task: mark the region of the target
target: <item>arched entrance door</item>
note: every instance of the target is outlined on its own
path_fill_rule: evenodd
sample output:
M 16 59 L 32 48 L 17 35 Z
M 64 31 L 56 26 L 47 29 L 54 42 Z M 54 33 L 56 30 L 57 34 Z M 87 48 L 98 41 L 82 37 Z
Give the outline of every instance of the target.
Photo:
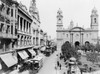
M 78 42 L 77 40 L 75 43 L 75 46 L 79 46 L 80 44 L 79 40 Z
M 88 41 L 87 41 L 85 42 L 85 46 L 87 46 L 91 43 Z

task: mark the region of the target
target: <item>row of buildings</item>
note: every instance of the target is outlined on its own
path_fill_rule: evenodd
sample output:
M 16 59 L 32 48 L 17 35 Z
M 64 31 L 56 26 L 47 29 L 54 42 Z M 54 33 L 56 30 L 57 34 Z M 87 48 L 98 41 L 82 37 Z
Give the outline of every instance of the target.
M 16 2 L 18 1 L 12 0 L 0 0 L 0 74 L 1 74 L 1 71 L 3 71 L 9 68 L 10 67 L 11 67 L 21 61 L 19 58 L 21 57 L 23 59 L 27 59 L 28 55 L 27 55 L 26 51 L 31 50 L 31 51 L 34 56 L 34 52 L 33 48 L 34 50 L 35 48 L 37 53 L 37 49 L 41 47 L 42 46 L 46 45 L 47 41 L 48 41 L 48 37 L 47 33 L 44 32 L 40 27 L 41 22 L 40 22 L 38 9 L 36 8 L 36 4 L 35 0 L 32 0 L 31 3 L 29 10 L 29 12 L 26 7 L 26 6 L 21 3 Z

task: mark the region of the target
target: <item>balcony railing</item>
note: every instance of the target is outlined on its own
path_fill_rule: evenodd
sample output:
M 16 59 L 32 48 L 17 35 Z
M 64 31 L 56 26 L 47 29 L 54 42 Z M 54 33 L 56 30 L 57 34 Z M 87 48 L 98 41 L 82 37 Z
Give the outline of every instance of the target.
M 22 34 L 26 35 L 30 35 L 31 37 L 31 33 L 27 33 L 19 30 L 16 32 Z
M 16 36 L 11 34 L 0 32 L 0 37 L 4 38 L 8 38 L 15 39 L 18 37 Z
M 21 46 L 18 46 L 13 49 L 17 49 L 15 50 L 23 49 L 33 47 L 33 45 L 25 45 Z

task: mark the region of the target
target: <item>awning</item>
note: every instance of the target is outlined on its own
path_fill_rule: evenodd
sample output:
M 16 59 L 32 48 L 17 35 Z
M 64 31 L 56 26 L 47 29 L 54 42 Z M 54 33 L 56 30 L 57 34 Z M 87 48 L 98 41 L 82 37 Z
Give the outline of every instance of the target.
M 23 51 L 24 56 L 27 58 L 29 57 L 29 56 L 26 51 Z
M 29 57 L 27 53 L 25 51 L 22 51 L 18 52 L 18 53 L 22 59 L 25 59 Z
M 71 56 L 70 60 L 76 61 L 76 58 L 72 57 Z
M 28 49 L 28 50 L 32 55 L 33 56 L 37 55 L 36 54 L 36 52 L 32 49 Z
M 34 49 L 37 49 L 41 46 L 34 46 Z
M 0 71 L 2 68 L 2 66 L 0 62 Z
M 9 54 L 0 55 L 0 57 L 2 60 L 7 66 L 8 67 L 10 67 L 14 65 L 18 62 L 16 58 L 15 60 L 15 57 L 17 58 L 18 57 L 14 56 L 13 57 L 11 53 L 7 53 Z
M 33 57 L 33 60 L 39 60 L 43 59 L 43 57 L 38 55 L 38 57 L 37 55 L 34 59 Z
M 45 51 L 46 47 L 43 47 L 39 50 L 44 51 Z

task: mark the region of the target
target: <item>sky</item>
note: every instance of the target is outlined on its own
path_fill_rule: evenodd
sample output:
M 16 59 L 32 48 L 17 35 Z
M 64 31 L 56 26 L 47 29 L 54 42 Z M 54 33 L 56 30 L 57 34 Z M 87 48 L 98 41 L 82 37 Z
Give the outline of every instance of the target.
M 66 28 L 69 26 L 71 20 L 73 20 L 74 24 L 74 26 L 78 25 L 80 27 L 89 28 L 90 26 L 90 22 L 91 22 L 90 18 L 91 12 L 94 7 L 97 9 L 98 13 L 98 14 L 100 17 L 100 0 L 36 0 L 36 5 L 38 9 L 41 23 L 40 25 L 44 32 L 48 32 L 46 33 L 52 37 L 50 38 L 56 38 L 56 33 L 57 17 L 56 19 L 58 9 L 60 8 L 62 10 L 63 14 L 63 27 Z M 31 0 L 16 0 L 19 2 L 21 1 L 22 4 L 26 5 L 27 9 L 29 9 L 30 3 Z M 99 18 L 99 22 L 100 22 L 100 18 Z M 100 27 L 99 25 L 99 29 L 100 31 Z M 100 33 L 99 31 L 99 35 L 100 37 Z

